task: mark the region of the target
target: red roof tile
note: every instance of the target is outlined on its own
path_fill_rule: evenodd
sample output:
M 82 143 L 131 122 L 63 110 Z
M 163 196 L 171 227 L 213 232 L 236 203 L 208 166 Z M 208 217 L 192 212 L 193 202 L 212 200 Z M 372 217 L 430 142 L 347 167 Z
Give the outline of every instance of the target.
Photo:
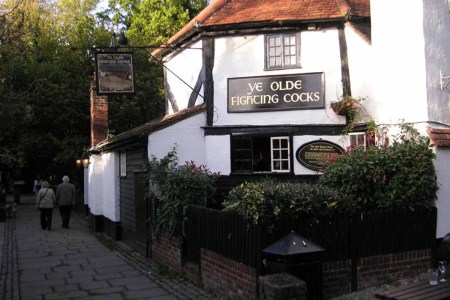
M 429 135 L 432 142 L 436 147 L 450 147 L 450 128 L 433 128 L 429 127 L 427 130 L 428 135 Z
M 302 22 L 333 20 L 344 19 L 354 17 L 370 17 L 370 0 L 215 0 L 202 11 L 192 20 L 178 32 L 168 40 L 167 45 L 176 44 L 197 31 L 199 26 L 204 30 L 216 26 L 265 23 Z M 162 48 L 153 51 L 152 55 L 158 55 Z

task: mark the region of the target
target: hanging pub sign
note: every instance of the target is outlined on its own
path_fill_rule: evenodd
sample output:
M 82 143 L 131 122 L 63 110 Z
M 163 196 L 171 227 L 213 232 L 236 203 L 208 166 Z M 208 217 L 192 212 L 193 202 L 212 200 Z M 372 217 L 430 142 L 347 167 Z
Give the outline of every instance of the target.
M 322 171 L 326 163 L 334 159 L 338 156 L 344 154 L 344 149 L 340 146 L 336 144 L 329 141 L 321 140 L 317 140 L 304 144 L 298 148 L 296 154 L 296 158 L 299 163 L 305 167 L 312 170 L 317 171 Z
M 97 94 L 101 95 L 114 94 L 127 94 L 134 93 L 133 57 L 131 53 L 121 53 L 117 52 L 113 53 L 96 53 L 95 57 L 96 67 L 96 82 Z
M 324 73 L 309 73 L 305 74 L 298 74 L 240 78 L 228 78 L 228 113 L 247 112 L 259 112 L 264 111 L 287 110 L 319 109 L 324 107 Z

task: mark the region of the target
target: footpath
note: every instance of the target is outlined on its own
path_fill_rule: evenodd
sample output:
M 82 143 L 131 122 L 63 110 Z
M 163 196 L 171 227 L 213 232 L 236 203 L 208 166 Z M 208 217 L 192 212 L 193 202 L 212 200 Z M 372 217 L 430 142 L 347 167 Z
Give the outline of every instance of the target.
M 154 300 L 185 299 L 215 299 L 211 295 L 186 280 L 157 276 L 152 268 L 152 264 L 135 253 L 124 247 L 107 247 L 96 235 L 89 231 L 87 219 L 79 213 L 73 212 L 69 229 L 61 228 L 61 219 L 57 208 L 53 213 L 53 222 L 51 231 L 41 229 L 39 221 L 39 212 L 35 210 L 34 195 L 21 195 L 21 205 L 17 206 L 17 216 L 0 223 L 0 300 L 19 300 L 52 299 L 64 300 L 73 299 L 150 299 Z

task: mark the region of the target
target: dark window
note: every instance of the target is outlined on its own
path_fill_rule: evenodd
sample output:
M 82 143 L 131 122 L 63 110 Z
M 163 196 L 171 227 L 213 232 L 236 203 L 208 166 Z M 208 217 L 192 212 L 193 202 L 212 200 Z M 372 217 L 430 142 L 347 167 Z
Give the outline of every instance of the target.
M 300 41 L 299 34 L 292 33 L 294 34 L 288 34 L 266 35 L 266 69 L 270 69 L 291 68 L 300 66 Z
M 271 172 L 290 172 L 291 168 L 290 148 L 289 137 L 251 136 L 232 136 L 231 144 L 232 160 L 232 173 L 248 173 Z

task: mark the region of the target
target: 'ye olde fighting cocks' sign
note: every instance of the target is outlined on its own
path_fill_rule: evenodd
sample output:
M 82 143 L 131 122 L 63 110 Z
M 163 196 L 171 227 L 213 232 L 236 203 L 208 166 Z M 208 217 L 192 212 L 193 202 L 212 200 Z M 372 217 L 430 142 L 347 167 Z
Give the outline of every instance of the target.
M 281 110 L 310 109 L 324 108 L 324 77 L 323 73 L 310 73 L 306 74 L 283 75 L 273 76 L 254 77 L 240 78 L 232 78 L 228 79 L 228 112 L 232 113 L 237 112 L 251 112 Z

